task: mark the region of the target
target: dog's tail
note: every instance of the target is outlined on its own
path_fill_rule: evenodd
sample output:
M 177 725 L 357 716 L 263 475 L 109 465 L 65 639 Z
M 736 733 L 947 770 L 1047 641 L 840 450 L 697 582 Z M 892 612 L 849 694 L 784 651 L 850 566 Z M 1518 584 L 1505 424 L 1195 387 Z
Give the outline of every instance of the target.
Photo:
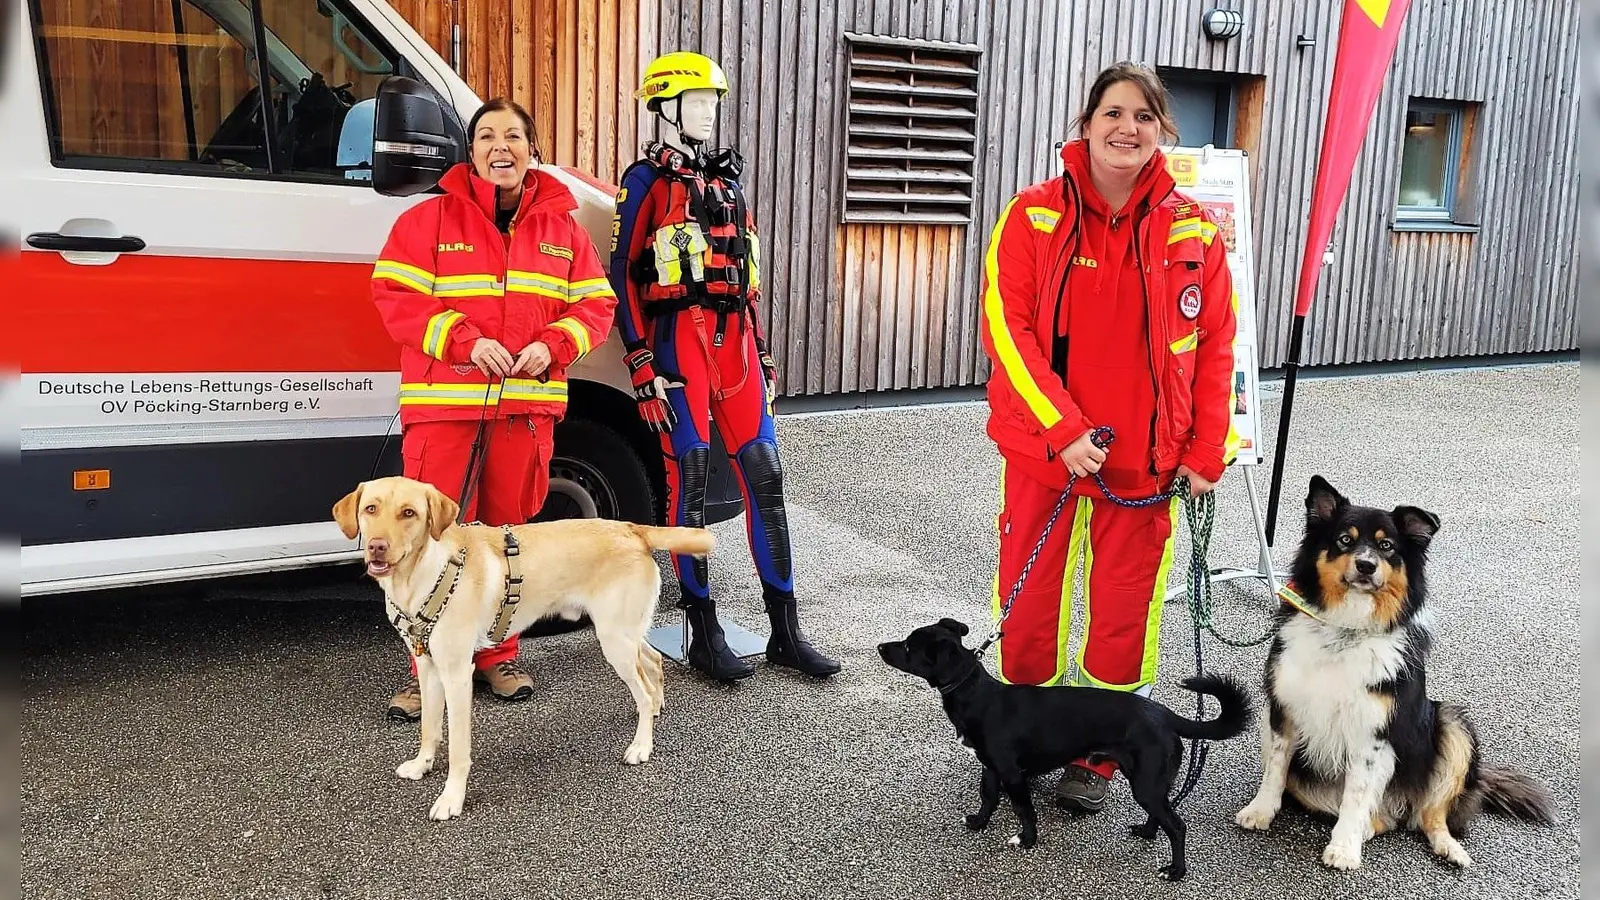
M 705 528 L 679 527 L 659 527 L 634 524 L 633 529 L 651 550 L 663 550 L 671 553 L 705 557 L 715 548 L 715 535 Z
M 1484 805 L 1487 809 L 1508 817 L 1546 825 L 1555 824 L 1554 803 L 1548 788 L 1541 782 L 1527 774 L 1503 765 L 1483 764 L 1479 771 L 1479 785 Z
M 1172 713 L 1174 731 L 1181 736 L 1194 739 L 1223 740 L 1237 736 L 1250 726 L 1253 719 L 1253 711 L 1248 692 L 1238 680 L 1228 675 L 1213 673 L 1190 677 L 1181 684 L 1189 690 L 1216 697 L 1221 707 L 1216 719 L 1198 722 Z

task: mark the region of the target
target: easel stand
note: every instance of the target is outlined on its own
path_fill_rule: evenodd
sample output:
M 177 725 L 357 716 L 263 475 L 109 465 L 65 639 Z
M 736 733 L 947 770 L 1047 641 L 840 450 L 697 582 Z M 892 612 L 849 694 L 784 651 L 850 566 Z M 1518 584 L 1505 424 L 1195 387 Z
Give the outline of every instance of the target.
M 664 656 L 672 659 L 680 664 L 687 665 L 687 648 L 692 638 L 692 632 L 685 612 L 680 610 L 677 622 L 655 626 L 647 632 L 646 639 L 649 644 Z M 726 616 L 719 614 L 718 618 L 723 630 L 728 648 L 742 660 L 765 654 L 767 646 L 767 638 L 743 627 Z
M 1289 579 L 1288 573 L 1277 571 L 1274 567 L 1259 495 L 1253 476 L 1254 465 L 1241 466 L 1249 498 L 1258 545 L 1258 559 L 1254 567 L 1227 567 L 1210 569 L 1208 581 L 1212 585 L 1248 579 L 1266 582 L 1272 597 L 1276 597 L 1281 584 Z M 1185 581 L 1178 586 L 1167 591 L 1166 602 L 1185 597 L 1189 589 Z

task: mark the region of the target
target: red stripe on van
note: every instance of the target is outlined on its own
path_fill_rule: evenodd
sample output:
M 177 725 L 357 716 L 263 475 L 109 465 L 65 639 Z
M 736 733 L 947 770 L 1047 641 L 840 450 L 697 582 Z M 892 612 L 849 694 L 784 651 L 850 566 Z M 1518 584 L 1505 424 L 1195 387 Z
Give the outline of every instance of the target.
M 384 328 L 370 297 L 371 264 L 159 256 L 127 253 L 106 267 L 70 264 L 56 252 L 24 251 L 17 262 L 20 371 L 27 373 L 104 373 L 304 371 L 398 371 L 399 348 Z

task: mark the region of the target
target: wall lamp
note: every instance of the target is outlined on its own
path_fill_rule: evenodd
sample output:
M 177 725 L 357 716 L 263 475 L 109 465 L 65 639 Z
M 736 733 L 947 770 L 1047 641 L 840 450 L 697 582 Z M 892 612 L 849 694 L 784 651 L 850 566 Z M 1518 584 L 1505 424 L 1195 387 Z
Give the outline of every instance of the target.
M 1231 9 L 1213 8 L 1204 13 L 1202 19 L 1202 28 L 1206 35 L 1213 39 L 1228 39 L 1236 37 L 1241 33 L 1243 24 L 1243 16 L 1241 12 Z

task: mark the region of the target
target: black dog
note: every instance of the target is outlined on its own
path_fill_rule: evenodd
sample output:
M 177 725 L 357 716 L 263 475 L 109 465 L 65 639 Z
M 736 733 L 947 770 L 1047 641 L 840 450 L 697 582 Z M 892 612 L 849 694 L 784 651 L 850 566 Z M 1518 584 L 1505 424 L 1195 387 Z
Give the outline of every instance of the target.
M 1131 830 L 1146 841 L 1155 837 L 1158 827 L 1168 836 L 1174 857 L 1160 872 L 1173 882 L 1183 878 L 1187 870 L 1184 854 L 1185 825 L 1168 801 L 1183 755 L 1180 737 L 1221 740 L 1237 736 L 1249 726 L 1254 717 L 1246 691 L 1235 679 L 1219 675 L 1194 676 L 1183 683 L 1188 689 L 1217 697 L 1222 708 L 1217 719 L 1205 723 L 1186 719 L 1155 702 L 1129 692 L 1083 687 L 1064 688 L 1005 684 L 988 673 L 976 655 L 961 642 L 969 630 L 964 623 L 948 618 L 916 629 L 904 641 L 879 644 L 879 655 L 892 667 L 924 678 L 942 693 L 944 710 L 960 736 L 984 766 L 980 811 L 965 818 L 972 830 L 986 829 L 1004 789 L 1022 828 L 1010 843 L 1031 849 L 1036 843 L 1036 819 L 1029 778 L 1063 768 L 1079 758 L 1114 760 L 1127 775 L 1133 797 L 1148 814 L 1147 821 Z

